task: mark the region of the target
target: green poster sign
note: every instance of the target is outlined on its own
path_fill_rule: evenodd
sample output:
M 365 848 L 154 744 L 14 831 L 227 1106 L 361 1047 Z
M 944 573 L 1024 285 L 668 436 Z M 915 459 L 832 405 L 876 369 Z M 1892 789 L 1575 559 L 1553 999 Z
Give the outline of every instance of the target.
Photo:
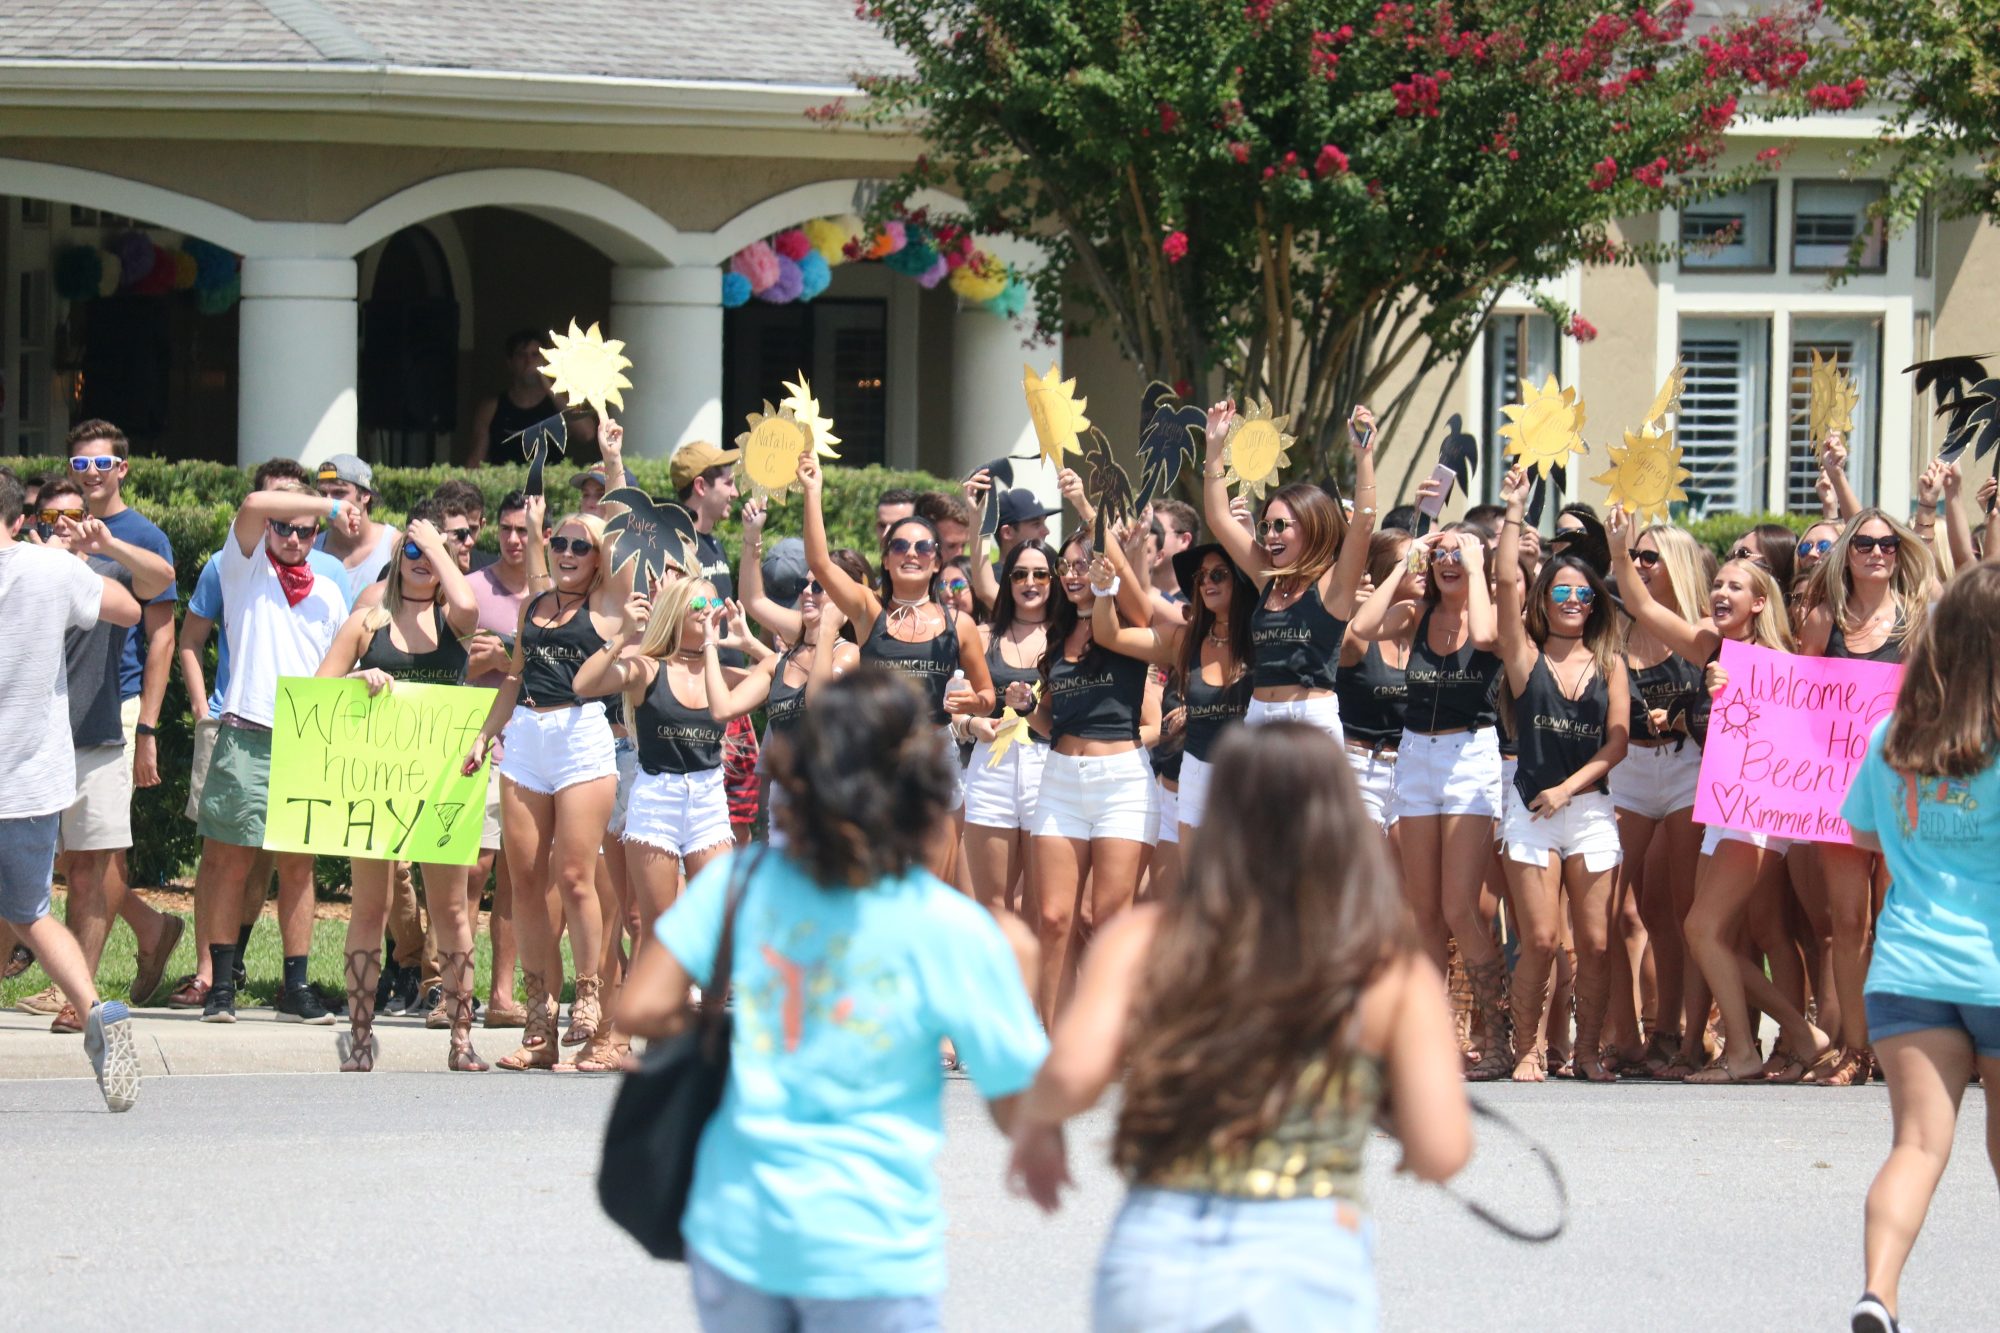
M 462 765 L 485 722 L 495 693 L 493 689 L 404 683 L 371 698 L 360 680 L 282 677 L 278 685 L 264 845 L 269 850 L 347 857 L 463 865 L 476 863 L 483 824 L 490 764 L 466 777 Z

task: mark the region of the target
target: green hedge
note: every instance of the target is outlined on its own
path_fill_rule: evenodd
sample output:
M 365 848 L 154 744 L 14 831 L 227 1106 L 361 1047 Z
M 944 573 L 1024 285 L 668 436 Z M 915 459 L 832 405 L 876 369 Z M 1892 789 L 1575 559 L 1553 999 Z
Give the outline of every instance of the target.
M 208 557 L 223 544 L 236 510 L 248 489 L 250 470 L 215 463 L 134 458 L 125 487 L 125 499 L 163 528 L 174 550 L 178 585 L 183 598 L 190 594 Z M 176 668 L 162 707 L 157 741 L 162 785 L 135 795 L 131 872 L 134 884 L 160 884 L 191 875 L 200 848 L 193 824 L 183 817 L 192 757 L 192 713 Z M 463 476 L 478 485 L 487 499 L 488 516 L 478 544 L 488 551 L 497 549 L 497 503 L 525 482 L 525 466 L 513 465 L 476 468 L 375 469 L 378 519 L 399 523 L 410 507 L 447 479 Z M 874 549 L 874 501 L 882 490 L 900 486 L 916 490 L 943 489 L 947 484 L 925 473 L 832 467 L 826 470 L 825 496 L 830 541 L 865 551 Z M 628 463 L 642 489 L 659 498 L 672 494 L 667 461 L 648 459 Z M 766 530 L 773 537 L 798 534 L 802 520 L 799 499 L 794 495 L 774 511 Z M 548 470 L 548 495 L 558 506 L 575 495 L 567 481 L 579 468 L 559 464 Z M 36 477 L 61 466 L 62 460 L 45 458 L 0 458 L 21 477 Z M 319 879 L 323 889 L 346 884 L 346 866 L 334 858 L 321 858 Z M 718 531 L 733 562 L 738 556 L 738 525 L 733 521 Z M 212 685 L 215 658 L 213 637 L 204 663 Z

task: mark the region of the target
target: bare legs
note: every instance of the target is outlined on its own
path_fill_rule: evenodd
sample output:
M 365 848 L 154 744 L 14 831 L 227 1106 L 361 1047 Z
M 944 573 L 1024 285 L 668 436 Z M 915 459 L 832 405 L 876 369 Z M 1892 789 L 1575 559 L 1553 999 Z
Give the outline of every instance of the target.
M 1763 873 L 1782 859 L 1768 851 L 1734 839 L 1721 842 L 1702 872 L 1695 903 L 1687 922 L 1687 943 L 1720 1007 L 1728 1043 L 1723 1064 L 1690 1080 L 1704 1082 L 1740 1081 L 1756 1077 L 1762 1071 L 1748 1014 L 1751 1000 L 1779 1021 L 1790 1051 L 1809 1062 L 1818 1055 L 1824 1044 L 1824 1034 L 1815 1029 L 1735 944 Z
M 514 908 L 528 1002 L 527 1024 L 521 1048 L 498 1063 L 509 1069 L 552 1068 L 557 1060 L 553 1013 L 563 977 L 559 935 L 566 920 L 578 967 L 595 966 L 601 955 L 603 933 L 595 880 L 595 862 L 615 796 L 616 777 L 607 776 L 574 785 L 552 795 L 531 791 L 503 776 L 502 809 L 506 843 L 522 853 L 514 865 Z
M 968 824 L 964 828 L 964 844 L 974 895 L 981 904 L 996 913 L 1003 910 L 1019 914 L 1025 910 L 1026 888 L 1030 867 L 1029 838 L 1025 830 Z
M 1066 1005 L 1079 959 L 1092 929 L 1132 903 L 1146 849 L 1142 842 L 1120 839 L 1079 840 L 1053 836 L 1037 836 L 1029 839 L 1032 873 L 1038 897 L 1037 934 L 1040 953 L 1040 982 L 1035 1002 L 1045 1026 L 1052 1029 L 1058 1012 Z

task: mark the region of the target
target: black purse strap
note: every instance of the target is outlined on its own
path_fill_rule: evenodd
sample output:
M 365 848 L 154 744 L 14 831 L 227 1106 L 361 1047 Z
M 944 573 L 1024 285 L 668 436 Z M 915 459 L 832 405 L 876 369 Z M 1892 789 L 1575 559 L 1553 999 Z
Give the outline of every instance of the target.
M 1527 1243 L 1538 1244 L 1551 1242 L 1566 1230 L 1570 1207 L 1565 1181 L 1553 1157 L 1542 1145 L 1509 1119 L 1477 1100 L 1468 1099 L 1474 1116 L 1501 1129 L 1521 1143 L 1540 1163 L 1550 1178 L 1558 1206 L 1557 1216 L 1552 1226 L 1537 1230 L 1517 1226 L 1482 1204 L 1460 1193 L 1447 1182 L 1442 1189 L 1473 1216 L 1509 1238 Z
M 728 1040 L 729 1028 L 727 1003 L 732 977 L 736 919 L 750 879 L 762 861 L 768 845 L 760 844 L 749 854 L 737 853 L 733 862 L 716 956 L 709 981 L 703 992 L 703 1001 L 699 1018 L 704 1052 L 711 1060 L 720 1058 L 721 1048 Z

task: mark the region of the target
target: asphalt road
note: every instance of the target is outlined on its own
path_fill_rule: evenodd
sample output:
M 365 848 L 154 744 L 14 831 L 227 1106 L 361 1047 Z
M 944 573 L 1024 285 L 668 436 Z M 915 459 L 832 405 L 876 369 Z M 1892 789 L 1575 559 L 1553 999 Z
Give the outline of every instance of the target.
M 151 1079 L 132 1114 L 108 1116 L 88 1080 L 0 1082 L 6 1238 L 0 1245 L 0 1328 L 414 1328 L 426 1330 L 594 1327 L 694 1328 L 683 1269 L 651 1263 L 600 1215 L 592 1191 L 599 1135 L 614 1083 L 598 1077 L 379 1073 L 371 1077 L 259 1075 Z M 1888 1142 L 1884 1091 L 1584 1086 L 1477 1090 L 1555 1151 L 1569 1183 L 1572 1229 L 1553 1245 L 1529 1247 L 1500 1238 L 1439 1191 L 1389 1177 L 1394 1145 L 1379 1143 L 1372 1166 L 1383 1299 L 1390 1329 L 1842 1329 L 1858 1286 L 1862 1196 Z M 1102 1152 L 1111 1119 L 1100 1110 L 1071 1137 L 1078 1194 L 1050 1221 L 1001 1188 L 1004 1147 L 971 1086 L 949 1087 L 949 1144 L 940 1165 L 950 1220 L 947 1327 L 965 1330 L 1063 1330 L 1085 1328 L 1093 1259 L 1121 1194 Z M 1991 1286 L 1997 1190 L 1983 1150 L 1984 1096 L 1969 1092 L 1956 1152 L 1905 1285 L 1905 1313 L 1923 1333 L 2000 1328 Z M 1526 1223 L 1548 1216 L 1546 1181 L 1519 1148 L 1491 1138 L 1462 1187 Z

